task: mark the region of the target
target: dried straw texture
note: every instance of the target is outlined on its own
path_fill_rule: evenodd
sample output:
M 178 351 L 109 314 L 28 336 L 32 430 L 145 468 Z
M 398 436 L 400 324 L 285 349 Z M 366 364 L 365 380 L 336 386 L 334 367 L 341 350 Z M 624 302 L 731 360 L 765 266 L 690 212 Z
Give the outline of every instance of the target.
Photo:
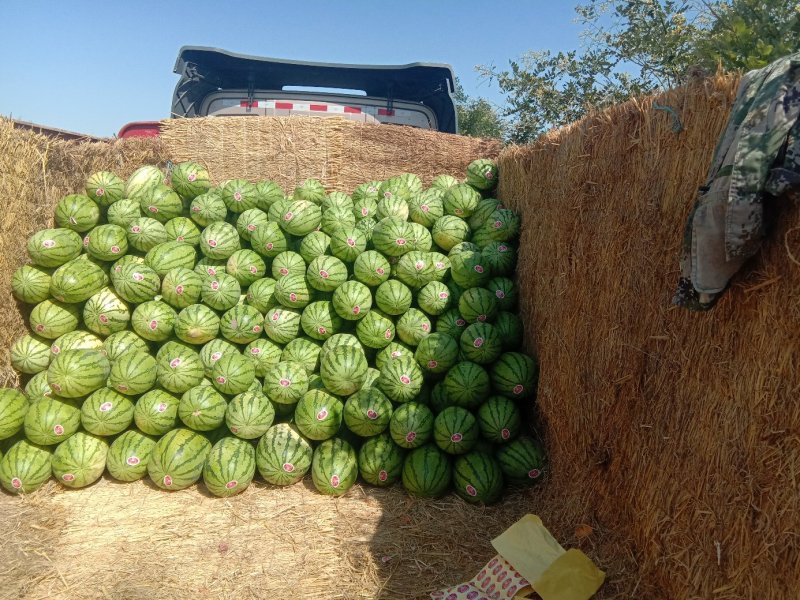
M 405 172 L 418 174 L 427 185 L 437 175 L 446 173 L 463 179 L 466 166 L 476 158 L 497 156 L 500 150 L 499 142 L 398 126 L 361 124 L 338 117 L 251 117 L 247 118 L 208 118 L 174 119 L 162 122 L 162 137 L 168 153 L 175 161 L 196 160 L 207 166 L 215 184 L 230 178 L 273 179 L 288 192 L 308 178 L 320 179 L 328 190 L 352 191 L 357 185 L 370 180 L 381 180 Z
M 775 207 L 778 219 L 760 255 L 748 265 L 712 312 L 702 315 L 669 305 L 679 274 L 678 263 L 683 226 L 729 113 L 737 81 L 719 77 L 645 101 L 627 103 L 546 136 L 532 146 L 505 150 L 500 158 L 501 198 L 524 215 L 519 275 L 528 346 L 541 362 L 538 405 L 549 446 L 553 497 L 573 500 L 565 506 L 549 504 L 540 511 L 558 522 L 594 522 L 618 538 L 597 548 L 604 564 L 628 557 L 624 597 L 656 599 L 692 599 L 795 598 L 800 588 L 800 496 L 797 489 L 800 464 L 800 213 L 788 200 Z M 668 114 L 653 109 L 654 101 L 677 109 L 685 130 L 673 134 Z
M 25 332 L 25 319 L 28 311 L 23 305 L 15 306 L 10 284 L 14 270 L 27 262 L 25 243 L 30 235 L 40 229 L 53 226 L 53 208 L 60 198 L 69 193 L 82 193 L 87 176 L 99 170 L 110 170 L 125 178 L 139 165 L 164 163 L 165 157 L 161 144 L 153 140 L 120 141 L 113 143 L 81 143 L 56 140 L 22 129 L 15 129 L 10 120 L 0 118 L 0 204 L 3 208 L 0 218 L 0 339 L 0 385 L 12 385 L 18 383 L 18 375 L 9 367 L 9 354 L 11 343 Z

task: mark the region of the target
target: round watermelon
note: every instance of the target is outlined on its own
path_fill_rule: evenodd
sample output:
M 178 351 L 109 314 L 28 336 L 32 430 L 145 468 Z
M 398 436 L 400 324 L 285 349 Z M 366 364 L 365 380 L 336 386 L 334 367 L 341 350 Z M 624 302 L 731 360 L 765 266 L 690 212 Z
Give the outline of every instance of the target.
M 206 459 L 202 474 L 207 489 L 214 495 L 220 497 L 228 497 L 241 492 L 247 488 L 252 480 L 256 470 L 255 450 L 251 444 L 244 440 L 233 437 L 225 437 L 216 443 L 211 449 Z
M 204 228 L 201 233 L 200 250 L 207 257 L 217 259 L 227 259 L 235 252 L 241 248 L 240 239 L 235 227 L 227 222 L 214 222 Z
M 358 456 L 359 473 L 367 483 L 381 487 L 389 486 L 400 480 L 402 471 L 404 455 L 403 450 L 392 442 L 391 436 L 383 434 L 371 438 L 364 443 L 359 451 Z
M 321 231 L 315 231 L 302 238 L 298 251 L 305 261 L 310 264 L 316 258 L 328 254 L 330 250 L 330 237 L 325 233 Z
M 421 225 L 427 228 L 432 228 L 436 221 L 444 215 L 443 192 L 434 188 L 430 188 L 417 195 L 412 197 L 409 201 L 409 216 L 412 221 Z
M 490 159 L 477 159 L 468 164 L 466 180 L 468 184 L 481 191 L 489 191 L 495 188 L 498 182 L 498 171 L 496 163 Z
M 182 309 L 196 303 L 200 300 L 203 282 L 201 276 L 191 269 L 182 267 L 176 267 L 166 272 L 161 283 L 161 291 L 162 299 L 171 306 L 176 309 Z
M 399 338 L 405 343 L 412 346 L 416 346 L 426 337 L 431 333 L 433 329 L 430 321 L 426 315 L 418 309 L 410 308 L 402 314 L 397 323 L 397 333 Z
M 482 249 L 481 253 L 485 263 L 489 268 L 493 275 L 511 275 L 514 271 L 517 258 L 516 250 L 511 245 L 506 242 L 491 242 Z
M 150 193 L 155 187 L 164 183 L 165 179 L 164 173 L 156 166 L 151 165 L 147 165 L 139 168 L 130 176 L 125 185 L 122 197 L 131 198 L 139 198 Z M 90 198 L 92 194 L 87 191 Z
M 274 298 L 283 306 L 289 308 L 302 309 L 310 303 L 313 293 L 309 288 L 304 275 L 291 274 L 281 278 L 276 282 L 274 290 Z
M 45 398 L 31 405 L 26 413 L 23 426 L 25 437 L 35 444 L 46 445 L 58 444 L 77 432 L 80 427 L 81 412 L 78 403 L 54 398 Z
M 166 229 L 162 223 L 150 217 L 140 217 L 130 221 L 126 229 L 126 237 L 129 245 L 135 249 L 143 252 L 147 252 L 159 244 L 169 241 L 169 237 L 167 233 Z M 114 240 L 109 240 L 113 243 Z
M 243 179 L 234 179 L 228 181 L 222 188 L 221 197 L 227 208 L 231 213 L 238 214 L 256 207 L 258 203 L 258 192 L 255 185 Z
M 177 397 L 163 390 L 156 389 L 143 394 L 136 403 L 134 410 L 134 422 L 139 429 L 146 434 L 160 436 L 175 428 L 178 424 L 178 408 L 180 401 Z
M 544 471 L 545 465 L 544 454 L 538 444 L 528 437 L 519 437 L 499 447 L 495 454 L 505 478 L 511 483 L 525 485 L 534 483 L 540 479 Z
M 238 353 L 227 353 L 214 363 L 212 370 L 212 381 L 215 388 L 224 394 L 231 395 L 239 394 L 245 392 L 252 384 L 255 379 L 255 368 L 251 359 Z
M 258 226 L 251 236 L 251 245 L 252 249 L 261 255 L 268 258 L 272 258 L 287 250 L 288 246 L 286 235 L 276 222 L 271 221 Z
M 312 481 L 317 490 L 324 494 L 334 496 L 340 496 L 346 493 L 356 481 L 358 474 L 358 465 L 357 456 L 350 444 L 340 438 L 332 438 L 321 443 L 314 452 L 312 463 Z
M 317 340 L 326 340 L 340 330 L 343 325 L 343 320 L 338 316 L 333 308 L 332 303 L 328 301 L 311 302 L 302 312 L 301 321 L 301 326 L 306 335 Z
M 180 311 L 174 325 L 174 333 L 180 340 L 192 344 L 205 344 L 216 337 L 220 326 L 220 320 L 217 314 L 209 307 L 201 304 L 193 304 Z
M 220 319 L 220 332 L 222 336 L 231 341 L 238 344 L 246 344 L 260 337 L 264 328 L 264 319 L 260 312 L 251 306 L 239 304 L 224 313 Z
M 418 402 L 408 402 L 398 407 L 392 414 L 389 427 L 391 437 L 398 446 L 409 449 L 417 448 L 428 442 L 433 437 L 434 415 L 430 408 Z
M 491 384 L 494 390 L 501 394 L 517 399 L 532 397 L 535 393 L 538 374 L 538 367 L 534 359 L 524 354 L 516 352 L 508 352 L 501 355 L 491 368 Z
M 149 347 L 147 342 L 131 331 L 119 331 L 108 336 L 103 343 L 103 351 L 111 362 L 115 361 L 128 351 L 136 351 L 149 352 Z
M 450 458 L 435 446 L 429 444 L 412 450 L 405 458 L 402 470 L 402 485 L 411 494 L 415 496 L 433 498 L 442 496 L 446 492 L 450 485 L 452 477 L 452 469 Z
M 157 374 L 157 364 L 155 359 L 147 353 L 140 351 L 131 351 L 125 353 L 112 363 L 108 379 L 108 386 L 125 395 L 134 396 L 144 393 L 151 389 L 156 382 Z
M 337 229 L 346 228 L 353 228 L 356 224 L 356 219 L 351 208 L 345 207 L 331 207 L 325 208 L 323 205 L 320 227 L 321 231 L 332 236 Z
M 201 285 L 201 298 L 203 303 L 216 310 L 224 311 L 232 308 L 238 304 L 241 293 L 241 284 L 232 276 L 225 273 L 218 273 L 216 276 L 207 278 Z
M 402 315 L 408 311 L 412 302 L 412 295 L 411 291 L 405 284 L 395 279 L 391 279 L 379 285 L 375 294 L 375 301 L 378 307 L 384 312 L 391 315 Z
M 277 305 L 277 301 L 274 296 L 274 292 L 276 281 L 269 277 L 264 277 L 252 283 L 248 288 L 245 301 L 249 305 L 257 309 L 260 313 L 265 314 L 271 308 Z
M 116 435 L 126 430 L 133 421 L 134 413 L 134 404 L 125 396 L 109 388 L 101 388 L 91 394 L 83 403 L 81 407 L 81 422 L 84 429 L 93 434 L 101 436 L 109 436 Z
M 356 258 L 353 269 L 355 278 L 360 282 L 371 287 L 378 286 L 389 279 L 391 271 L 391 265 L 385 257 L 378 252 L 373 250 L 369 250 L 361 254 Z
M 275 182 L 270 180 L 263 180 L 256 183 L 257 201 L 259 209 L 266 211 L 272 204 L 285 198 L 284 190 Z
M 81 236 L 74 231 L 64 228 L 40 230 L 32 235 L 27 244 L 27 252 L 34 264 L 43 267 L 57 267 L 78 257 L 83 246 Z
M 466 360 L 483 365 L 489 364 L 495 361 L 500 355 L 502 351 L 502 340 L 500 334 L 494 326 L 488 323 L 483 323 L 479 322 L 468 326 L 462 334 L 460 340 L 460 348 L 463 356 Z
M 11 438 L 13 436 L 23 428 L 25 416 L 29 407 L 28 400 L 25 395 L 17 390 L 9 388 L 0 388 L 0 440 Z
M 32 404 L 44 398 L 52 396 L 52 391 L 47 382 L 47 375 L 46 371 L 41 371 L 32 377 L 25 386 L 24 391 L 25 395 L 30 403 Z
M 212 387 L 205 385 L 199 385 L 189 390 L 183 394 L 178 406 L 178 417 L 188 427 L 196 431 L 210 431 L 214 430 L 224 423 L 227 404 L 225 398 Z
M 416 362 L 413 358 L 403 358 L 388 362 L 380 371 L 380 377 L 377 383 L 380 390 L 387 395 L 390 400 L 401 403 L 413 400 L 421 389 L 423 381 L 423 374 Z
M 372 242 L 376 250 L 387 256 L 392 256 L 399 257 L 411 250 L 411 241 L 413 237 L 413 229 L 407 221 L 394 217 L 387 217 L 378 221 L 373 231 Z
M 360 229 L 354 226 L 341 227 L 331 232 L 330 246 L 331 252 L 334 256 L 348 263 L 354 262 L 358 256 L 366 250 L 367 240 L 365 233 Z
M 491 504 L 500 499 L 503 487 L 503 478 L 500 465 L 496 459 L 488 453 L 477 451 L 472 451 L 455 459 L 453 470 L 453 486 L 456 494 L 469 503 Z
M 211 186 L 209 174 L 207 169 L 196 162 L 186 161 L 174 165 L 171 174 L 171 183 L 174 190 L 183 197 L 189 200 L 193 199 L 209 190 Z
M 521 417 L 519 409 L 513 401 L 503 396 L 493 396 L 486 400 L 480 407 L 477 413 L 478 423 L 482 436 L 490 442 L 501 444 L 517 437 L 521 426 Z
M 321 354 L 321 345 L 314 341 L 304 338 L 296 338 L 288 343 L 283 349 L 280 360 L 285 361 L 302 363 L 309 375 L 318 371 L 320 352 Z
M 322 183 L 317 179 L 310 178 L 303 181 L 301 185 L 295 188 L 293 197 L 316 204 L 321 204 L 326 195 L 325 189 Z
M 156 444 L 155 439 L 135 429 L 131 429 L 123 433 L 112 442 L 109 448 L 106 459 L 106 466 L 110 475 L 116 480 L 128 482 L 138 480 L 144 477 L 147 471 L 147 463 Z
M 437 332 L 430 335 L 420 341 L 415 352 L 414 357 L 424 373 L 439 374 L 448 372 L 450 368 L 454 366 L 458 360 L 458 345 L 453 338 L 446 334 Z
M 51 345 L 51 350 L 52 358 L 67 350 L 102 350 L 103 342 L 100 338 L 86 331 L 76 330 L 63 335 L 55 340 Z
M 250 242 L 253 234 L 259 226 L 266 225 L 269 221 L 268 215 L 263 211 L 257 208 L 253 208 L 243 212 L 236 218 L 236 228 L 241 239 Z
M 263 259 L 253 250 L 243 249 L 235 252 L 228 258 L 226 268 L 227 273 L 235 278 L 241 286 L 246 287 L 266 275 L 266 266 Z
M 108 450 L 108 443 L 100 437 L 82 432 L 78 432 L 57 446 L 53 454 L 51 462 L 52 472 L 57 481 L 69 488 L 81 488 L 92 484 L 100 478 L 105 469 Z
M 311 467 L 313 451 L 308 441 L 294 428 L 286 423 L 281 423 L 272 426 L 260 439 L 256 450 L 256 463 L 260 474 L 269 484 L 281 486 L 290 485 L 301 480 Z
M 200 240 L 201 230 L 192 220 L 186 217 L 176 217 L 169 220 L 165 225 L 165 230 L 168 236 L 168 241 L 181 242 L 193 246 L 199 246 Z
M 357 281 L 347 281 L 334 290 L 332 302 L 334 309 L 339 316 L 345 320 L 354 321 L 363 318 L 369 311 L 372 306 L 372 296 L 369 289 L 363 284 Z
M 187 343 L 175 341 L 169 341 L 162 345 L 156 356 L 157 364 L 157 377 L 159 385 L 168 391 L 178 394 L 183 393 L 200 384 L 204 375 L 204 366 L 199 353 Z
M 131 319 L 131 325 L 134 331 L 143 339 L 156 342 L 163 342 L 171 337 L 177 318 L 177 313 L 165 302 L 159 301 L 145 302 L 137 306 L 133 312 Z
M 183 203 L 179 195 L 166 185 L 155 185 L 150 191 L 139 198 L 141 211 L 151 218 L 155 219 L 163 224 L 173 218 L 180 216 L 183 210 Z
M 243 439 L 255 439 L 263 436 L 272 425 L 275 417 L 274 409 L 268 398 L 260 392 L 245 392 L 235 396 L 228 404 L 225 416 L 225 422 L 229 430 L 236 436 Z
M 458 406 L 450 406 L 441 411 L 434 420 L 434 440 L 437 446 L 445 452 L 456 455 L 469 452 L 477 443 L 479 435 L 479 430 L 475 416 L 469 411 Z
M 279 224 L 287 233 L 297 236 L 303 236 L 308 234 L 320 227 L 322 216 L 321 208 L 316 204 L 310 201 L 301 199 L 298 199 L 287 204 L 280 218 Z
M 244 355 L 250 357 L 254 366 L 256 377 L 264 377 L 269 368 L 281 360 L 282 349 L 279 345 L 268 339 L 260 338 L 249 343 L 243 352 Z
M 477 208 L 481 200 L 481 194 L 468 184 L 457 184 L 446 189 L 442 198 L 444 207 L 445 214 L 450 215 L 454 215 L 463 219 L 469 218 Z
M 308 390 L 296 405 L 294 416 L 294 422 L 301 434 L 311 440 L 319 441 L 328 439 L 334 436 L 341 426 L 343 415 L 343 404 L 338 398 L 322 390 Z
M 50 285 L 50 294 L 58 301 L 72 304 L 84 302 L 108 284 L 108 277 L 101 267 L 87 260 L 78 259 L 68 262 L 56 269 L 51 276 Z
M 417 295 L 417 302 L 420 308 L 426 313 L 433 316 L 441 315 L 448 307 L 450 303 L 450 291 L 446 285 L 438 281 L 430 281 L 421 289 Z
M 90 175 L 85 184 L 85 192 L 87 196 L 101 207 L 109 207 L 126 197 L 125 192 L 126 185 L 122 179 L 113 173 L 106 171 L 101 171 Z
M 100 210 L 97 204 L 87 196 L 80 194 L 71 194 L 62 198 L 57 204 L 55 208 L 54 220 L 57 226 L 61 228 L 66 228 L 81 233 L 88 231 L 97 225 L 100 218 Z
M 9 492 L 15 494 L 34 492 L 50 479 L 52 473 L 51 468 L 52 455 L 49 450 L 22 438 L 14 444 L 0 459 L 0 484 Z
M 220 222 L 225 220 L 227 216 L 227 208 L 224 202 L 220 196 L 216 191 L 209 191 L 194 198 L 191 203 L 189 210 L 189 214 L 192 220 L 200 226 L 205 227 L 215 222 Z
M 161 277 L 165 276 L 170 270 L 179 267 L 190 269 L 194 268 L 196 260 L 196 253 L 194 248 L 188 244 L 175 241 L 168 241 L 155 246 L 148 251 L 145 257 L 145 264 L 151 268 Z
M 268 310 L 264 318 L 263 328 L 268 338 L 277 343 L 281 344 L 285 344 L 298 336 L 300 332 L 302 313 L 298 310 L 281 307 L 275 307 Z
M 404 344 L 397 342 L 392 342 L 377 353 L 375 357 L 375 365 L 379 371 L 382 369 L 388 364 L 393 361 L 408 358 L 413 359 L 415 351 Z
M 35 304 L 44 301 L 49 297 L 50 283 L 50 273 L 43 268 L 31 265 L 24 265 L 15 271 L 12 277 L 12 292 L 15 298 L 23 302 L 30 304 Z
M 469 237 L 470 229 L 466 221 L 455 215 L 446 215 L 437 219 L 432 229 L 432 236 L 435 243 L 444 250 L 448 251 L 457 244 L 464 241 Z
M 51 347 L 49 341 L 34 335 L 27 334 L 16 340 L 11 349 L 10 356 L 11 366 L 17 371 L 28 374 L 34 374 L 46 371 L 52 358 Z
M 101 336 L 107 336 L 127 329 L 131 316 L 128 306 L 111 288 L 103 288 L 87 300 L 83 308 L 83 322 L 87 329 Z
M 308 389 L 309 380 L 306 369 L 301 363 L 289 362 L 279 362 L 266 373 L 264 380 L 263 391 L 273 403 L 285 405 L 294 405 L 301 399 Z
M 493 321 L 498 311 L 498 307 L 497 300 L 494 294 L 485 288 L 477 287 L 465 290 L 458 301 L 458 311 L 468 323 L 483 322 L 489 322 Z
M 392 342 L 395 336 L 395 326 L 391 319 L 380 311 L 376 310 L 371 310 L 364 318 L 359 321 L 356 327 L 356 333 L 358 338 L 364 346 L 377 349 L 383 348 Z
M 273 277 L 278 280 L 289 275 L 304 275 L 307 269 L 307 266 L 301 255 L 292 251 L 284 251 L 277 255 L 273 260 L 271 270 Z
M 378 388 L 363 388 L 349 397 L 345 403 L 343 416 L 346 426 L 354 433 L 362 437 L 376 436 L 386 430 L 389 425 L 392 414 L 392 405 L 390 401 Z
M 480 201 L 477 207 L 468 221 L 471 228 L 475 230 L 483 226 L 488 219 L 494 212 L 503 207 L 500 201 L 494 198 L 485 198 Z
M 367 360 L 364 354 L 360 349 L 342 346 L 323 353 L 320 363 L 320 376 L 326 388 L 332 392 L 344 396 L 352 394 L 360 389 L 366 377 L 368 366 Z
M 118 201 L 109 208 L 106 216 L 108 223 L 121 227 L 127 232 L 129 226 L 134 220 L 142 217 L 139 201 L 123 199 Z
M 179 428 L 171 431 L 162 437 L 153 449 L 147 466 L 148 474 L 152 482 L 160 488 L 167 490 L 178 490 L 188 488 L 201 477 L 204 465 L 211 448 L 211 444 L 203 435 L 187 429 Z
M 309 283 L 314 289 L 325 292 L 332 292 L 347 280 L 348 274 L 346 265 L 339 259 L 333 256 L 322 255 L 313 259 L 309 265 L 305 275 Z
M 48 368 L 48 383 L 55 394 L 63 398 L 78 398 L 86 396 L 95 390 L 105 385 L 110 372 L 110 364 L 106 356 L 98 350 L 70 350 L 58 353 Z
M 112 273 L 112 281 L 116 294 L 126 301 L 137 304 L 153 299 L 159 292 L 161 285 L 161 281 L 157 273 L 148 266 L 141 264 L 127 264 L 117 273 Z

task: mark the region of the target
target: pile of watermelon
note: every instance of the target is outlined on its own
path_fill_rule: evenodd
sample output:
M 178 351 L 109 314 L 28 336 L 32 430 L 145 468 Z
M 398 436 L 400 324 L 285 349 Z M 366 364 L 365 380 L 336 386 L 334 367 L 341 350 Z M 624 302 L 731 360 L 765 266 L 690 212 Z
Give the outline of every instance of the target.
M 24 390 L 0 390 L 0 483 L 11 492 L 32 492 L 53 476 L 66 487 L 91 485 L 106 471 L 116 480 L 131 481 L 148 476 L 159 488 L 178 491 L 202 479 L 211 493 L 225 497 L 246 489 L 257 472 L 271 485 L 294 485 L 309 472 L 318 491 L 338 497 L 358 479 L 376 486 L 402 485 L 414 496 L 437 497 L 452 489 L 467 501 L 489 503 L 498 500 L 506 484 L 533 484 L 543 472 L 543 454 L 532 438 L 521 433 L 520 406 L 534 398 L 537 376 L 536 362 L 519 350 L 523 335 L 513 278 L 520 218 L 491 196 L 499 176 L 493 160 L 471 162 L 463 183 L 448 175 L 438 176 L 427 190 L 412 173 L 362 184 L 351 193 L 327 192 L 318 180 L 307 180 L 288 196 L 274 181 L 228 180 L 213 188 L 206 169 L 193 161 L 174 165 L 166 173 L 154 166 L 142 166 L 126 181 L 107 171 L 90 176 L 83 192 L 66 196 L 56 205 L 55 227 L 37 232 L 26 243 L 31 262 L 14 272 L 14 297 L 30 306 L 30 331 L 12 347 L 12 365 L 27 377 Z

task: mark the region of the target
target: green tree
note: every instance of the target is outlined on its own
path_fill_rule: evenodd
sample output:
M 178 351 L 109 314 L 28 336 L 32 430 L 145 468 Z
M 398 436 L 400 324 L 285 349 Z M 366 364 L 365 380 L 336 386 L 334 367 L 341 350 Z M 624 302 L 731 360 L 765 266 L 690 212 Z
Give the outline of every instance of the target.
M 466 136 L 500 139 L 504 138 L 504 123 L 497 110 L 489 101 L 483 98 L 472 98 L 465 93 L 458 79 L 456 79 L 454 96 L 460 133 Z

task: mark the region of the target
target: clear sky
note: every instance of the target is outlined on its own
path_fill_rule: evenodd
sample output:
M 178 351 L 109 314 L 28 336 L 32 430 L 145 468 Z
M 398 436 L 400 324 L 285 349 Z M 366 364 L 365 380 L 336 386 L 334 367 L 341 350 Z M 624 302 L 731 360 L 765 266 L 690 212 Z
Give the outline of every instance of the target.
M 580 27 L 574 23 L 573 0 L 454 0 L 354 1 L 323 2 L 319 0 L 216 2 L 209 0 L 174 1 L 0 0 L 0 115 L 101 136 L 114 135 L 125 122 L 167 118 L 177 75 L 171 73 L 179 48 L 184 45 L 213 46 L 240 53 L 300 60 L 372 64 L 402 64 L 412 62 L 442 62 L 451 64 L 469 96 L 484 96 L 499 104 L 503 100 L 495 86 L 481 80 L 473 68 L 480 63 L 503 66 L 529 49 L 569 50 L 578 47 Z

